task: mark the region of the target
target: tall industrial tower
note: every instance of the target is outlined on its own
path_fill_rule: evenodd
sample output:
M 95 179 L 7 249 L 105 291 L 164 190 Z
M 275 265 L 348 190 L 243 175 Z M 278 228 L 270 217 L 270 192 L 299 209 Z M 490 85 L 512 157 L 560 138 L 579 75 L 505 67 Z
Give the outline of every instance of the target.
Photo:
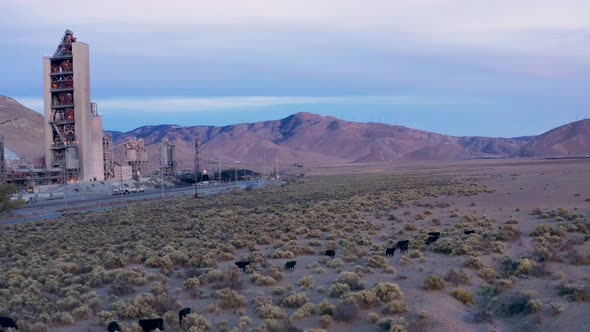
M 53 56 L 44 56 L 44 98 L 46 149 L 46 166 L 48 170 L 57 169 L 65 172 L 67 179 L 71 181 L 95 181 L 104 180 L 104 171 L 102 129 L 102 118 L 97 112 L 96 103 L 90 103 L 89 45 L 84 43 L 77 42 L 72 31 L 66 30 L 62 39 Z

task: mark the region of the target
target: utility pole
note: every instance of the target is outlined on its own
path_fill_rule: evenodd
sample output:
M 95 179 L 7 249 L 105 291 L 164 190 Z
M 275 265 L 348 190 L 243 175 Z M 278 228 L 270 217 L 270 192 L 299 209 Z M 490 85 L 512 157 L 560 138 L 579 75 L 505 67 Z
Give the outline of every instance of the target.
M 195 188 L 194 197 L 197 198 L 198 196 L 198 179 L 200 167 L 199 168 L 200 156 L 200 147 L 201 143 L 199 139 L 195 137 L 194 141 L 195 157 L 194 162 L 195 182 Z
M 123 187 L 123 179 L 122 175 L 123 173 L 123 169 L 121 165 L 120 169 L 120 173 L 119 188 L 119 205 L 123 204 L 122 203 Z
M 67 211 L 68 207 L 67 194 L 67 184 L 68 180 L 67 173 L 67 166 L 68 154 L 68 150 L 66 147 L 65 152 L 65 159 L 63 164 L 64 176 L 64 211 Z
M 67 170 L 64 164 L 64 210 L 65 212 L 68 208 L 67 193 L 67 181 L 68 183 L 67 174 Z
M 163 200 L 164 198 L 164 167 L 161 159 L 160 157 L 160 161 L 161 167 L 160 169 L 161 173 L 161 196 Z
M 0 184 L 3 184 L 5 180 L 5 165 L 4 146 L 4 136 L 0 136 Z

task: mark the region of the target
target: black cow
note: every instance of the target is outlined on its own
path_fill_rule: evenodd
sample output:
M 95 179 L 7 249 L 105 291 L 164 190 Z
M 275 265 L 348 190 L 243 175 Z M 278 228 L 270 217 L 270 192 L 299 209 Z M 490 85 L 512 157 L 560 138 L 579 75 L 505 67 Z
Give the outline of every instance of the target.
M 438 239 L 438 237 L 430 236 L 425 240 L 425 244 L 427 245 L 431 245 L 429 244 L 436 242 Z
M 183 318 L 191 313 L 191 308 L 184 308 L 180 310 L 178 314 L 179 316 L 179 322 L 180 326 L 181 326 Z
M 143 329 L 145 332 L 149 332 L 153 330 L 158 329 L 163 331 L 164 329 L 164 322 L 162 318 L 157 318 L 155 319 L 141 319 L 139 320 L 139 324 Z
M 386 248 L 386 257 L 393 257 L 396 249 L 395 247 L 390 247 L 392 248 Z
M 251 262 L 249 261 L 245 261 L 247 262 L 240 261 L 242 262 L 235 262 L 235 264 L 238 268 L 242 269 L 243 272 L 245 272 L 246 266 L 250 265 Z
M 468 235 L 470 234 L 474 234 L 475 232 L 475 230 L 464 230 L 464 234 Z
M 110 332 L 121 332 L 121 328 L 117 321 L 112 321 L 108 324 L 107 329 Z
M 287 271 L 291 271 L 294 270 L 296 263 L 296 261 L 289 261 L 285 263 L 285 268 Z
M 397 242 L 397 249 L 399 249 L 402 254 L 408 252 L 409 240 L 402 240 Z
M 335 257 L 336 254 L 334 250 L 326 250 L 325 252 L 325 256 L 329 256 L 331 258 L 335 258 Z
M 18 329 L 18 328 L 15 321 L 11 318 L 7 317 L 0 317 L 0 327 Z
M 431 237 L 440 238 L 441 234 L 440 232 L 430 232 L 427 234 Z

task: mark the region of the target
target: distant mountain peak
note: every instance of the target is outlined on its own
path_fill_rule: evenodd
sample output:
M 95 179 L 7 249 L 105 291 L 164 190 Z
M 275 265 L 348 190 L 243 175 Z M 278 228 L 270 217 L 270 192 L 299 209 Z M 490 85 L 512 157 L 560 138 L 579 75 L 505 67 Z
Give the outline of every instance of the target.
M 558 155 L 589 154 L 590 140 L 590 119 L 585 119 L 557 128 L 537 137 L 500 138 L 467 136 L 463 137 L 450 136 L 388 124 L 351 122 L 334 117 L 305 112 L 299 112 L 281 119 L 222 126 L 182 126 L 175 124 L 165 124 L 140 127 L 126 133 L 111 131 L 115 147 L 133 137 L 144 139 L 147 148 L 152 159 L 156 158 L 160 152 L 159 144 L 165 139 L 176 143 L 178 160 L 184 165 L 192 165 L 194 152 L 194 138 L 198 136 L 203 144 L 202 156 L 205 160 L 214 161 L 221 160 L 225 162 L 238 159 L 243 163 L 259 164 L 263 161 L 278 160 L 282 163 L 330 163 L 379 162 L 425 160 L 453 160 L 490 157 L 525 156 L 538 157 Z M 6 147 L 29 160 L 42 156 L 44 149 L 44 119 L 42 115 L 23 106 L 10 97 L 0 96 L 0 134 L 5 136 Z

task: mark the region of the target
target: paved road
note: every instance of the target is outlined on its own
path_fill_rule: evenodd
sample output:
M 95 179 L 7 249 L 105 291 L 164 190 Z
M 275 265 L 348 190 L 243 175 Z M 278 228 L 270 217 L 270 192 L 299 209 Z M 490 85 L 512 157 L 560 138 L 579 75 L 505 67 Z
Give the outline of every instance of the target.
M 155 200 L 162 199 L 162 192 L 158 190 L 147 191 L 147 192 L 113 196 L 109 194 L 101 193 L 90 195 L 68 197 L 68 212 L 82 212 L 106 210 L 123 206 L 128 204 L 133 201 L 142 200 Z M 23 222 L 57 218 L 63 215 L 64 211 L 65 203 L 64 199 L 41 201 L 37 203 L 28 204 L 19 209 L 11 211 L 13 215 L 0 219 L 0 225 L 7 224 L 13 224 Z M 246 181 L 218 185 L 202 186 L 197 187 L 199 195 L 209 195 L 222 193 L 233 187 L 241 189 L 276 183 L 272 182 Z M 194 186 L 186 186 L 164 191 L 164 199 L 181 196 L 189 196 L 193 195 L 195 191 Z

